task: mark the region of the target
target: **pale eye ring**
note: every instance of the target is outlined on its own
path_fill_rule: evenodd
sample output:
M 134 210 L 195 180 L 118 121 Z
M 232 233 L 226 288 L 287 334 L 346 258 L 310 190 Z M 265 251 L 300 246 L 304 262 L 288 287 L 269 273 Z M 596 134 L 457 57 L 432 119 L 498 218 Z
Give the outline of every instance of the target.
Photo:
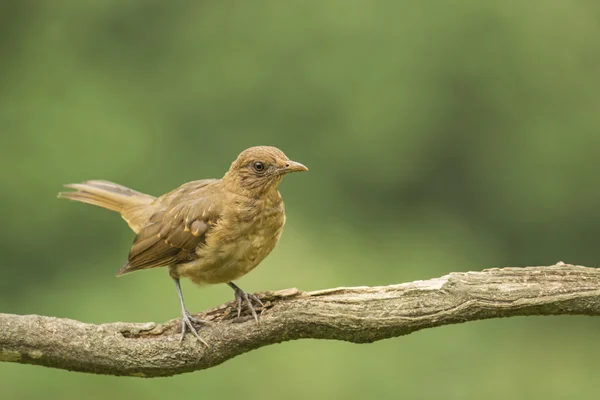
M 253 166 L 254 170 L 258 172 L 263 172 L 265 168 L 265 166 L 262 162 L 258 161 L 253 164 Z

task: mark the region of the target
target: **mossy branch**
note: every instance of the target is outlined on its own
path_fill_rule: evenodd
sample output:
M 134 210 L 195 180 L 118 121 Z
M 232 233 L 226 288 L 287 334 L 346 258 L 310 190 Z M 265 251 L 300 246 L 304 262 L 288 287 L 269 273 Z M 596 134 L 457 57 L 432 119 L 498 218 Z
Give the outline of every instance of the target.
M 256 294 L 265 303 L 259 328 L 248 314 L 238 320 L 231 302 L 196 316 L 213 322 L 199 328 L 199 332 L 211 346 L 206 348 L 189 335 L 179 343 L 179 318 L 165 323 L 113 323 L 94 325 L 72 320 L 45 316 L 0 314 L 0 361 L 38 365 L 75 371 L 112 375 L 150 377 L 167 376 L 209 368 L 249 351 L 275 343 L 304 338 L 343 340 L 356 343 L 368 343 L 387 338 L 405 335 L 422 329 L 483 319 L 527 315 L 600 315 L 600 269 L 565 264 L 561 262 L 553 266 L 491 269 L 478 272 L 453 273 L 436 279 L 379 287 L 360 287 L 338 288 L 309 292 L 293 289 Z

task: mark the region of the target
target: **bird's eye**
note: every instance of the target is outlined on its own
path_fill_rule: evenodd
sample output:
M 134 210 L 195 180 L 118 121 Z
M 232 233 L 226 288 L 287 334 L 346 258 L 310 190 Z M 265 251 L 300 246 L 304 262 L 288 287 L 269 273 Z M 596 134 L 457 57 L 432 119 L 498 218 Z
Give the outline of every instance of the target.
M 265 167 L 265 165 L 261 162 L 258 161 L 253 164 L 254 171 L 260 172 L 264 171 Z

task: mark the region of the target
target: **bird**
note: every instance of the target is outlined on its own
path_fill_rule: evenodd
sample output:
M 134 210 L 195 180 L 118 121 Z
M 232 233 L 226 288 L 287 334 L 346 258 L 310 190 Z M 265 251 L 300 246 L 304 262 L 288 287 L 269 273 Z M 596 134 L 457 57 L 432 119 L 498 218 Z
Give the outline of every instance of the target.
M 118 276 L 145 269 L 167 267 L 170 276 L 175 284 L 181 309 L 181 343 L 188 330 L 199 341 L 208 346 L 199 334 L 193 323 L 201 324 L 205 322 L 192 316 L 186 307 L 180 284 L 180 278 L 188 278 L 196 284 L 201 285 L 227 283 L 234 291 L 239 319 L 244 301 L 258 325 L 259 319 L 252 301 L 263 307 L 262 302 L 254 295 L 248 294 L 233 282 L 254 269 L 275 247 L 281 235 L 286 220 L 284 204 L 278 187 L 285 175 L 294 172 L 308 171 L 307 166 L 291 160 L 279 149 L 271 146 L 254 146 L 241 152 L 221 179 L 206 179 L 189 182 L 158 198 L 103 179 L 63 185 L 74 190 L 59 193 L 58 197 L 94 205 L 119 213 L 136 235 L 130 250 L 127 261 L 117 272 Z

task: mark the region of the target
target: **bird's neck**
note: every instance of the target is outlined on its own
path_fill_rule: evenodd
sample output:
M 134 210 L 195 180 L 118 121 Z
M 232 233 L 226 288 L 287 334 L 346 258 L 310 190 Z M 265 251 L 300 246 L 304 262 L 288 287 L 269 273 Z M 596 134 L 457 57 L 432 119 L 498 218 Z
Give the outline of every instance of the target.
M 274 200 L 280 197 L 278 189 L 282 177 L 278 177 L 271 181 L 267 182 L 263 182 L 256 180 L 245 179 L 241 176 L 227 173 L 222 180 L 224 187 L 231 192 L 235 193 L 235 194 L 258 200 L 259 199 L 270 199 Z
M 237 220 L 242 221 L 257 221 L 262 220 L 268 216 L 283 214 L 283 201 L 276 185 L 271 187 L 267 190 L 258 191 L 254 190 L 249 190 L 240 186 L 232 187 L 225 185 L 226 190 L 230 191 L 234 196 L 237 207 L 235 210 Z

